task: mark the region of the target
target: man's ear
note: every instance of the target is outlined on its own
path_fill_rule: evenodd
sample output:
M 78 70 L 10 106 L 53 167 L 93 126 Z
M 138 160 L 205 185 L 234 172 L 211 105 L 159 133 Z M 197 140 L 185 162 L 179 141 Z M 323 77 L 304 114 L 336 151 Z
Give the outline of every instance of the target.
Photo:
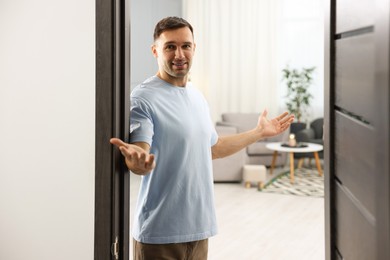
M 155 44 L 154 44 L 151 46 L 151 50 L 154 57 L 157 58 L 158 56 L 157 49 Z

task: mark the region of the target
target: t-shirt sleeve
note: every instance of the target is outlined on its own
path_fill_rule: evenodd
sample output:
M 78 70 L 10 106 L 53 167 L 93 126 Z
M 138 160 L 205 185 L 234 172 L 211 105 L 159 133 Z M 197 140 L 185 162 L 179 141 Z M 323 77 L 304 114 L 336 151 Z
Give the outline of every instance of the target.
M 217 143 L 218 139 L 218 135 L 215 129 L 215 126 L 214 128 L 212 124 L 211 126 L 212 129 L 211 132 L 212 130 L 211 135 L 211 146 L 213 146 Z
M 208 105 L 206 102 L 208 111 L 209 118 L 210 130 L 211 132 L 210 145 L 213 146 L 217 143 L 219 137 L 217 132 L 216 131 L 213 121 L 212 121 Z
M 151 147 L 154 133 L 153 121 L 152 112 L 150 108 L 146 102 L 141 99 L 137 98 L 131 98 L 130 121 L 130 143 L 139 142 L 147 142 Z

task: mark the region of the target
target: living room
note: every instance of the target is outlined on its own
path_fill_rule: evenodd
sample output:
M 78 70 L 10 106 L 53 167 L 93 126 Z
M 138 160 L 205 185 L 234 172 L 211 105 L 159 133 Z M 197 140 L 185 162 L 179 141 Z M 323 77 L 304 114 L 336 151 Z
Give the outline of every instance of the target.
M 259 113 L 266 108 L 271 118 L 287 110 L 286 103 L 287 88 L 282 79 L 282 72 L 287 66 L 299 69 L 310 67 L 315 67 L 313 82 L 309 89 L 313 97 L 306 115 L 302 120 L 308 124 L 315 119 L 323 117 L 324 109 L 323 105 L 324 93 L 323 87 L 324 25 L 322 1 L 297 0 L 293 1 L 217 1 L 135 1 L 131 2 L 131 88 L 135 87 L 157 71 L 156 62 L 150 50 L 153 29 L 156 22 L 166 16 L 180 16 L 190 21 L 194 28 L 195 41 L 197 45 L 190 79 L 201 91 L 209 102 L 212 119 L 216 125 L 220 121 L 223 113 Z M 324 210 L 324 198 L 260 193 L 255 185 L 246 189 L 243 181 L 215 183 L 215 191 L 218 221 L 220 234 L 210 240 L 209 259 L 325 259 Z M 139 176 L 131 175 L 131 210 L 130 217 L 132 220 L 140 181 Z M 283 166 L 288 162 L 285 156 L 276 170 L 280 172 L 288 170 Z M 269 176 L 269 164 L 267 170 Z

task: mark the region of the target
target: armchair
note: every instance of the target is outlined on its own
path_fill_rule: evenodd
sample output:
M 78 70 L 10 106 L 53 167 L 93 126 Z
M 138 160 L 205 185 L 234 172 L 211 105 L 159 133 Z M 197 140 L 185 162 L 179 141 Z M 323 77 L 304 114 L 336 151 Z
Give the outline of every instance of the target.
M 297 142 L 307 142 L 319 144 L 323 145 L 323 118 L 317 118 L 311 122 L 309 128 L 304 129 L 297 132 L 295 133 Z M 313 158 L 313 154 L 311 153 L 297 153 L 293 156 L 298 159 L 301 158 Z M 322 160 L 323 156 L 323 151 L 317 153 Z

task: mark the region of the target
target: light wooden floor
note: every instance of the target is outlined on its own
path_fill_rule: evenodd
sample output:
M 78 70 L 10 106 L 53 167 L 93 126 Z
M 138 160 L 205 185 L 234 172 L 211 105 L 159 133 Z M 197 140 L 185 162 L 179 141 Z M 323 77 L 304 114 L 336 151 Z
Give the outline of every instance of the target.
M 215 199 L 219 231 L 218 235 L 209 239 L 209 260 L 316 260 L 325 259 L 324 240 L 324 199 L 261 193 L 255 188 L 247 189 L 241 184 L 226 184 L 216 183 L 215 188 Z M 131 173 L 131 203 L 130 207 L 131 223 L 137 196 L 140 177 Z M 130 259 L 132 259 L 132 249 L 130 249 Z

